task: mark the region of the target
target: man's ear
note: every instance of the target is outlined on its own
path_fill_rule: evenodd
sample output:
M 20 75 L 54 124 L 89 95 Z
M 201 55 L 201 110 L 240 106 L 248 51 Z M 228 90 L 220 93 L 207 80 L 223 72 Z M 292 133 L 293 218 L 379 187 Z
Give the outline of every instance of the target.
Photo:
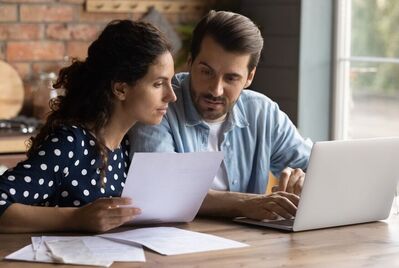
M 187 64 L 188 68 L 191 68 L 192 63 L 192 59 L 191 54 L 190 54 L 187 59 Z
M 248 88 L 251 84 L 254 78 L 256 70 L 256 67 L 254 67 L 252 71 L 248 74 L 247 80 L 245 84 L 244 88 Z
M 128 87 L 126 83 L 124 82 L 114 82 L 112 85 L 112 91 L 115 96 L 118 100 L 125 100 L 126 98 Z

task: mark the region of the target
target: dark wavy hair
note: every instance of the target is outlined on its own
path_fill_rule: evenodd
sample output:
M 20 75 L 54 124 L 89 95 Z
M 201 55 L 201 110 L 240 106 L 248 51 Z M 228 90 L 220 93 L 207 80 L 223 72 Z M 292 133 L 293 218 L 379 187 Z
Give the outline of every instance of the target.
M 249 54 L 251 55 L 248 65 L 248 70 L 251 71 L 256 67 L 259 61 L 264 42 L 260 31 L 253 21 L 243 15 L 226 11 L 217 11 L 211 10 L 204 16 L 196 26 L 194 30 L 191 45 L 191 57 L 193 62 L 200 51 L 202 42 L 205 36 L 210 36 L 227 51 Z
M 101 177 L 105 177 L 105 168 L 108 162 L 107 155 L 107 149 L 104 143 L 102 129 L 108 122 L 113 112 L 115 98 L 112 92 L 112 85 L 116 82 L 124 82 L 131 85 L 145 76 L 150 66 L 155 62 L 156 58 L 166 52 L 171 50 L 170 44 L 159 30 L 147 22 L 136 22 L 128 20 L 116 20 L 109 23 L 95 41 L 89 46 L 87 58 L 83 61 L 74 58 L 71 65 L 60 70 L 59 75 L 53 87 L 64 89 L 65 94 L 51 100 L 50 105 L 51 110 L 45 123 L 36 137 L 30 138 L 30 147 L 26 155 L 31 156 L 38 150 L 47 137 L 57 129 L 63 126 L 77 125 L 91 131 L 97 138 L 97 150 L 102 160 L 101 171 Z

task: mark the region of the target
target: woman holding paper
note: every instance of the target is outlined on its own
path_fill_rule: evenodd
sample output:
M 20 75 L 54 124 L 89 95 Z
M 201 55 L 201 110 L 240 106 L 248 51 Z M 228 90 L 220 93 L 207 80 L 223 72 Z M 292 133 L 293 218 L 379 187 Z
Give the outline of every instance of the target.
M 124 20 L 111 22 L 88 48 L 88 56 L 85 61 L 74 60 L 70 66 L 62 69 L 54 87 L 65 89 L 65 94 L 52 100 L 50 105 L 52 111 L 37 136 L 30 139 L 30 147 L 27 153 L 28 158 L 3 174 L 0 178 L 0 232 L 86 231 L 101 232 L 117 227 L 130 220 L 140 213 L 139 208 L 120 206 L 132 204 L 132 200 L 120 197 L 128 169 L 128 142 L 124 135 L 137 122 L 148 124 L 158 124 L 166 112 L 169 102 L 177 100 L 170 83 L 174 72 L 170 45 L 158 30 L 148 23 Z

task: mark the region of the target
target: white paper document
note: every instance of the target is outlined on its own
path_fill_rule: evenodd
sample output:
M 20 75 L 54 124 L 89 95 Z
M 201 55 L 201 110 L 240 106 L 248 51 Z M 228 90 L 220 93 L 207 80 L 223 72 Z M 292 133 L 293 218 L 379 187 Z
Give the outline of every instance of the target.
M 131 222 L 136 223 L 188 222 L 192 221 L 197 213 L 210 187 L 223 158 L 223 152 L 195 152 L 193 153 L 136 153 L 134 154 L 125 184 L 122 196 L 132 198 L 134 206 L 140 208 L 142 213 Z
M 170 227 L 154 227 L 152 228 L 141 228 L 133 230 L 116 233 L 112 233 L 99 235 L 101 237 L 107 238 L 112 240 L 127 243 L 138 243 L 152 250 L 164 255 L 173 255 L 218 250 L 245 247 L 249 245 L 243 243 L 223 238 L 217 236 Z
M 128 245 L 115 242 L 95 236 L 45 236 L 41 237 L 32 237 L 32 244 L 25 247 L 5 257 L 4 259 L 13 260 L 52 263 L 61 261 L 56 259 L 55 259 L 46 245 L 54 241 L 61 241 L 70 240 L 81 241 L 89 249 L 91 258 L 92 257 L 97 261 L 108 263 L 109 261 L 112 265 L 112 261 L 125 262 L 145 262 L 145 258 L 144 251 L 141 245 L 134 244 Z M 63 257 L 64 256 L 69 254 L 75 249 L 66 247 Z M 74 264 L 88 264 L 86 263 L 78 263 L 74 260 Z M 107 266 L 99 263 L 96 265 Z

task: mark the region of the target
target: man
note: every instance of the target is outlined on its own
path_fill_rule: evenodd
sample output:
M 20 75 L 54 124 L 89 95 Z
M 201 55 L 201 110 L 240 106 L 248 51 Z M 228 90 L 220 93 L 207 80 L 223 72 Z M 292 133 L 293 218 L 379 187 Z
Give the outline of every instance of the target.
M 262 94 L 243 89 L 249 87 L 254 77 L 263 45 L 263 39 L 258 28 L 250 19 L 235 13 L 220 11 L 210 11 L 197 25 L 193 33 L 191 52 L 188 62 L 190 72 L 177 74 L 172 82 L 178 101 L 171 104 L 160 125 L 154 126 L 138 125 L 130 131 L 131 152 L 156 151 L 185 152 L 204 151 L 224 151 L 224 160 L 214 180 L 212 187 L 204 201 L 200 210 L 200 214 L 230 217 L 241 216 L 257 219 L 274 219 L 279 217 L 290 218 L 295 214 L 304 178 L 304 170 L 307 165 L 311 147 L 299 134 L 289 118 L 279 109 L 278 105 Z M 268 181 L 269 171 L 280 177 L 279 184 L 272 195 L 264 195 Z

